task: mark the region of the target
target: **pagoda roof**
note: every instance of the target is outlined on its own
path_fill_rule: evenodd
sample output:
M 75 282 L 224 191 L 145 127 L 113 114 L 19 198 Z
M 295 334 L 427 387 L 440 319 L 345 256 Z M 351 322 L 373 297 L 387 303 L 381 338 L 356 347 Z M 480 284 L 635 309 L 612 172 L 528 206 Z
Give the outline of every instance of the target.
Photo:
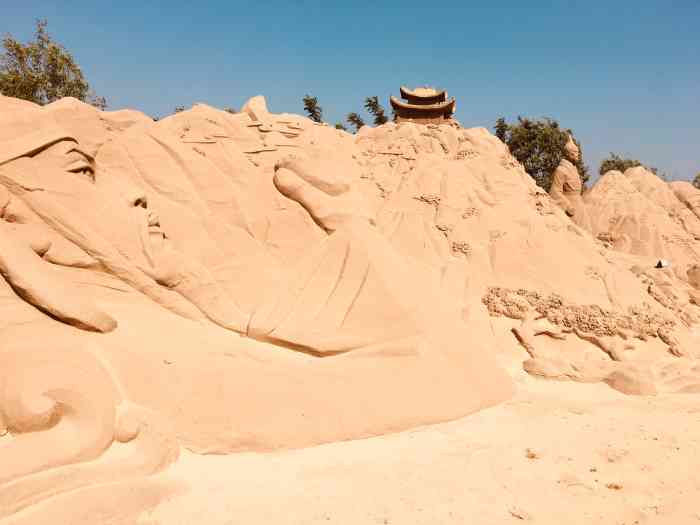
M 432 101 L 437 102 L 441 102 L 446 100 L 447 95 L 445 90 L 438 91 L 431 88 L 417 88 L 413 90 L 401 85 L 400 89 L 401 97 L 410 101 L 411 100 L 426 102 Z
M 411 104 L 400 100 L 393 96 L 390 96 L 390 101 L 392 108 L 400 110 L 409 110 L 427 113 L 448 113 L 450 114 L 454 113 L 455 105 L 455 99 L 452 98 L 443 102 L 439 102 L 432 104 Z

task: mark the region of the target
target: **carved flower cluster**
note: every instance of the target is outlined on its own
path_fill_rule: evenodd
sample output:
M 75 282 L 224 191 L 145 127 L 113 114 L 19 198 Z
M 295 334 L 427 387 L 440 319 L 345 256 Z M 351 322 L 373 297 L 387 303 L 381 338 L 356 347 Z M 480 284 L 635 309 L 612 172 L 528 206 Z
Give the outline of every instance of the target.
M 659 329 L 671 329 L 677 324 L 674 320 L 652 311 L 647 304 L 641 307 L 632 307 L 625 313 L 606 310 L 596 305 L 575 305 L 566 303 L 563 298 L 556 294 L 542 295 L 537 292 L 521 289 L 516 290 L 491 286 L 482 300 L 492 317 L 503 316 L 515 319 L 524 319 L 529 312 L 534 311 L 556 325 L 569 330 L 575 329 L 600 336 L 614 336 L 628 333 L 641 339 L 658 336 Z

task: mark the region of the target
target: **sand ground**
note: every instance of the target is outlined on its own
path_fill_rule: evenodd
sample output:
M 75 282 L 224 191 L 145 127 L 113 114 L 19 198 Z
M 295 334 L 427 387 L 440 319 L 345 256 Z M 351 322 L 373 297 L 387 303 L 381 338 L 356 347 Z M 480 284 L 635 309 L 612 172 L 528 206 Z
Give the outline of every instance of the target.
M 184 481 L 189 488 L 139 517 L 138 524 L 329 524 L 413 524 L 462 523 L 491 524 L 529 522 L 547 524 L 700 524 L 700 473 L 697 468 L 700 455 L 700 395 L 641 397 L 624 396 L 602 385 L 585 385 L 544 381 L 522 377 L 516 397 L 509 402 L 453 422 L 371 439 L 335 443 L 307 449 L 261 454 L 241 454 L 226 456 L 198 456 L 187 452 L 163 477 Z

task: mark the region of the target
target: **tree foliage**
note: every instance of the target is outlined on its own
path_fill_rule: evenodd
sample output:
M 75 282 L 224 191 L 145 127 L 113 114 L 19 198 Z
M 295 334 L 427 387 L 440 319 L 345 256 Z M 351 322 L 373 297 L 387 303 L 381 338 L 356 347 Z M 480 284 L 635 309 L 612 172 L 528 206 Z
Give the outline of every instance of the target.
M 349 113 L 346 119 L 348 123 L 355 127 L 355 132 L 359 131 L 360 128 L 366 124 L 359 114 L 353 112 Z
M 36 20 L 35 40 L 23 44 L 9 35 L 4 36 L 2 43 L 4 49 L 0 57 L 0 94 L 18 98 L 44 105 L 64 97 L 73 97 L 102 109 L 106 108 L 106 100 L 102 97 L 97 97 L 91 90 L 81 70 L 70 53 L 61 45 L 53 41 L 48 33 L 46 20 Z
M 565 156 L 565 146 L 572 131 L 561 129 L 558 122 L 549 118 L 535 120 L 519 116 L 516 124 L 508 124 L 504 118 L 499 118 L 494 126 L 497 137 L 505 143 L 514 157 L 522 163 L 527 172 L 536 182 L 541 187 L 548 191 L 551 185 L 553 172 Z M 588 170 L 583 161 L 582 153 L 575 164 L 583 185 L 588 181 Z
M 343 131 L 347 131 L 347 128 L 343 123 L 339 122 L 335 124 L 335 128 Z
M 380 104 L 377 96 L 372 97 L 366 97 L 364 106 L 370 114 L 372 114 L 374 118 L 374 123 L 376 126 L 384 124 L 388 122 L 388 117 L 386 116 L 384 108 Z
M 669 177 L 667 173 L 665 172 L 659 171 L 658 168 L 654 167 L 644 167 L 647 169 L 655 175 L 656 175 L 663 180 L 668 182 L 669 181 Z
M 700 171 L 694 178 L 692 182 L 692 185 L 696 188 L 700 189 Z
M 616 170 L 624 173 L 627 169 L 643 165 L 640 161 L 633 159 L 625 159 L 615 153 L 611 152 L 609 157 L 600 162 L 599 174 L 603 175 L 609 171 Z
M 508 125 L 504 117 L 498 118 L 494 127 L 496 136 L 503 142 L 506 143 L 507 139 L 508 129 Z
M 603 175 L 609 171 L 613 170 L 617 170 L 624 173 L 627 169 L 640 166 L 644 167 L 655 175 L 659 176 L 662 180 L 667 180 L 668 178 L 667 174 L 663 172 L 659 172 L 658 168 L 651 166 L 645 166 L 638 160 L 624 158 L 615 153 L 611 152 L 609 157 L 602 160 L 599 169 L 599 174 Z
M 317 97 L 313 97 L 307 94 L 303 99 L 304 109 L 310 119 L 315 122 L 320 123 L 322 122 L 322 108 L 319 106 Z

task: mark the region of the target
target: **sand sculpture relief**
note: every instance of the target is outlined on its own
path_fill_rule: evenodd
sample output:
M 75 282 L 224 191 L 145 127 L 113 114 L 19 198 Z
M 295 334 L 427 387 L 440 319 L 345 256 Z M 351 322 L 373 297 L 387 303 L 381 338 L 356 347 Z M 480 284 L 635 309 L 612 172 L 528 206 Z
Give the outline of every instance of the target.
M 379 435 L 455 419 L 509 399 L 522 377 L 607 384 L 630 396 L 700 391 L 694 326 L 698 321 L 700 192 L 688 184 L 650 181 L 641 170 L 607 174 L 584 195 L 574 165 L 578 152 L 572 140 L 555 176 L 550 196 L 540 190 L 499 140 L 482 128 L 403 122 L 362 129 L 356 137 L 295 115 L 269 113 L 263 97 L 254 97 L 235 115 L 202 104 L 156 122 L 134 111 L 101 112 L 69 98 L 41 107 L 0 96 L 0 466 L 0 519 L 30 520 L 38 503 L 82 501 L 87 491 L 143 489 L 131 502 L 136 513 L 184 487 L 152 477 L 169 469 L 182 452 L 227 453 L 294 448 Z M 670 268 L 653 267 L 661 257 L 674 261 Z

